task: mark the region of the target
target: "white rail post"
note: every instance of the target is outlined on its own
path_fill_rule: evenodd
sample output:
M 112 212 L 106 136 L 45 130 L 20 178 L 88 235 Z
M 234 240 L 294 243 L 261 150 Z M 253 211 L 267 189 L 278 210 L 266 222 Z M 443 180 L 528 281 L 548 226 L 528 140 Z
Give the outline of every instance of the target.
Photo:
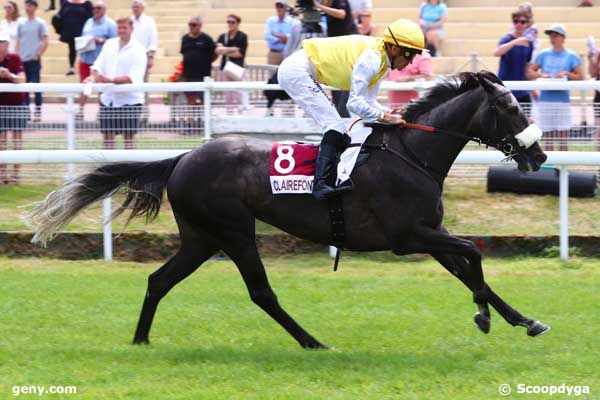
M 211 84 L 215 80 L 209 77 L 205 77 L 204 82 L 208 84 L 204 92 L 204 140 L 211 140 L 211 94 L 212 96 L 211 89 Z
M 569 256 L 569 235 L 568 216 L 569 188 L 569 174 L 567 166 L 563 165 L 559 166 L 560 173 L 559 178 L 559 197 L 560 219 L 560 258 L 563 260 L 568 260 Z
M 471 67 L 471 71 L 475 73 L 476 72 L 478 72 L 478 53 L 474 52 L 472 53 L 471 54 L 470 61 Z
M 103 249 L 104 261 L 108 262 L 112 261 L 113 254 L 112 245 L 112 224 L 110 219 L 112 211 L 111 201 L 111 197 L 103 199 Z
M 67 121 L 66 125 L 67 143 L 67 150 L 75 150 L 75 120 L 74 93 L 66 93 L 66 115 Z M 67 171 L 66 180 L 71 180 L 74 175 L 74 164 L 70 162 L 67 166 Z

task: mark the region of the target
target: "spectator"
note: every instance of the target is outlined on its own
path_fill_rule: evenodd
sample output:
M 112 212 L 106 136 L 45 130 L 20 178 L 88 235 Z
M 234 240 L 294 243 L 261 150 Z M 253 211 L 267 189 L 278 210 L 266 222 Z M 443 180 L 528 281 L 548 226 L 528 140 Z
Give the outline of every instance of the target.
M 364 12 L 359 16 L 359 20 L 357 24 L 357 32 L 362 35 L 371 36 L 376 36 L 376 25 L 372 21 L 372 12 Z
M 592 0 L 582 0 L 578 5 L 577 7 L 592 7 L 593 5 L 593 4 Z
M 233 14 L 228 14 L 226 22 L 229 30 L 218 37 L 215 53 L 222 56 L 219 70 L 223 71 L 225 64 L 229 61 L 244 68 L 244 61 L 248 44 L 247 35 L 238 29 L 241 22 L 241 18 Z M 243 93 L 233 91 L 225 92 L 226 107 L 229 113 L 233 105 L 240 106 Z M 229 77 L 222 73 L 221 78 L 226 81 L 231 80 Z
M 375 36 L 375 26 L 372 22 L 372 0 L 348 0 L 352 14 L 353 19 L 356 26 L 359 34 L 370 36 Z
M 354 34 L 358 33 L 352 17 L 350 6 L 347 0 L 321 0 L 321 2 L 315 2 L 315 8 L 322 12 L 326 15 L 327 29 L 327 37 L 335 37 Z M 347 104 L 349 97 L 349 91 L 344 91 L 334 90 L 332 93 L 332 101 L 341 118 L 349 118 L 350 114 L 347 108 Z
M 498 77 L 503 80 L 512 81 L 516 81 L 527 80 L 526 73 L 527 66 L 532 60 L 533 47 L 534 43 L 525 34 L 526 27 L 529 25 L 529 14 L 521 10 L 511 13 L 513 24 L 513 28 L 511 32 L 505 35 L 500 39 L 497 47 L 494 52 L 494 56 L 500 57 Z M 518 90 L 514 90 L 513 94 L 520 103 L 531 103 L 531 99 L 528 91 Z
M 301 47 L 301 43 L 304 39 L 316 37 L 325 37 L 327 30 L 326 21 L 327 23 L 326 17 L 316 10 L 311 11 L 320 17 L 318 23 L 315 19 L 315 15 L 307 17 L 311 22 L 305 22 L 306 14 L 301 17 L 295 18 L 291 18 L 292 22 L 292 27 L 290 35 L 288 35 L 286 44 L 284 48 L 283 55 L 284 59 L 296 51 Z M 293 15 L 303 15 L 298 8 L 294 8 Z
M 75 37 L 81 36 L 82 30 L 85 23 L 88 19 L 92 17 L 92 5 L 90 1 L 86 0 L 66 0 L 61 7 L 59 12 L 62 22 L 62 26 L 60 32 L 60 41 L 66 43 L 68 46 L 68 55 L 69 69 L 66 74 L 68 76 L 75 74 L 74 67 L 77 54 L 75 47 Z
M 16 44 L 18 32 L 17 30 L 19 22 L 25 21 L 25 18 L 20 16 L 18 7 L 16 3 L 12 1 L 7 1 L 4 6 L 5 14 L 5 19 L 1 21 L 0 26 L 0 31 L 3 31 L 7 33 L 9 37 L 9 44 L 8 53 L 14 53 L 16 48 Z
M 543 78 L 561 80 L 582 80 L 583 77 L 580 58 L 572 51 L 565 48 L 566 30 L 562 24 L 553 24 L 543 32 L 550 37 L 551 48 L 545 49 L 536 56 L 534 62 L 528 65 L 527 78 L 531 80 Z M 560 150 L 567 150 L 567 132 L 571 127 L 570 99 L 569 91 L 547 90 L 541 92 L 539 105 L 539 124 L 547 139 L 560 139 Z M 548 149 L 552 151 L 552 143 L 548 143 Z
M 188 23 L 189 31 L 181 40 L 181 48 L 180 52 L 183 56 L 183 78 L 185 82 L 202 82 L 204 78 L 211 75 L 212 63 L 217 57 L 215 50 L 215 44 L 212 38 L 202 31 L 202 18 L 198 16 L 190 18 Z M 186 92 L 188 105 L 195 105 L 202 102 L 200 92 Z
M 48 27 L 44 20 L 35 16 L 38 6 L 37 0 L 25 0 L 25 10 L 27 15 L 27 19 L 18 24 L 17 44 L 16 49 L 24 65 L 26 79 L 27 83 L 40 83 L 41 63 L 41 58 L 48 46 Z M 36 106 L 33 121 L 38 122 L 41 117 L 42 96 L 40 92 L 35 92 L 35 104 Z M 27 93 L 26 100 L 26 104 L 30 105 L 30 97 Z
M 526 13 L 526 17 L 528 18 L 529 22 L 526 27 L 523 35 L 533 42 L 533 47 L 532 60 L 536 57 L 539 49 L 538 30 L 534 20 L 533 9 L 533 5 L 529 2 L 525 2 L 518 5 L 518 11 L 522 11 Z M 511 28 L 514 29 L 514 26 Z
M 447 6 L 439 0 L 427 0 L 426 2 L 421 4 L 419 11 L 419 22 L 425 35 L 426 42 L 434 57 L 437 57 L 441 56 L 440 43 L 445 37 L 444 24 L 446 20 L 447 12 Z
M 348 0 L 354 21 L 357 26 L 360 22 L 360 18 L 361 14 L 366 12 L 371 13 L 373 8 L 372 0 Z
M 589 49 L 588 56 L 588 70 L 591 78 L 596 80 L 600 80 L 600 53 L 596 47 L 594 38 L 591 35 L 587 40 L 587 44 Z M 593 102 L 593 106 L 596 128 L 596 136 L 598 141 L 597 146 L 597 150 L 600 151 L 600 91 L 595 90 L 595 94 Z
M 429 80 L 433 78 L 432 63 L 431 55 L 426 52 L 415 55 L 414 60 L 403 69 L 399 70 L 395 69 L 391 70 L 388 76 L 388 80 L 399 82 L 407 82 L 419 80 Z M 411 100 L 418 97 L 419 93 L 415 90 L 401 91 L 389 91 L 389 97 L 390 107 L 394 109 L 403 108 L 403 106 Z
M 51 11 L 56 9 L 56 7 L 55 0 L 50 0 L 49 5 L 47 9 L 45 9 L 46 12 Z M 67 0 L 60 0 L 60 7 L 62 7 L 64 3 Z
M 88 19 L 85 23 L 82 31 L 81 36 L 86 36 L 93 37 L 95 42 L 95 49 L 90 51 L 80 52 L 80 58 L 79 69 L 80 81 L 83 82 L 90 74 L 90 68 L 94 63 L 102 49 L 106 40 L 117 36 L 116 24 L 113 20 L 105 16 L 106 12 L 106 7 L 103 0 L 95 0 L 93 4 L 93 17 Z M 87 99 L 87 95 L 81 94 L 79 100 L 80 109 L 77 115 L 79 120 L 83 118 L 84 107 Z
M 286 15 L 286 3 L 283 1 L 276 1 L 275 6 L 277 15 L 268 18 L 266 22 L 264 35 L 269 51 L 267 57 L 267 64 L 272 65 L 279 65 L 283 61 L 286 44 L 291 35 L 294 22 L 292 18 Z
M 155 54 L 158 47 L 158 34 L 155 19 L 145 14 L 145 4 L 144 0 L 133 0 L 132 7 L 133 16 L 132 17 L 134 31 L 133 33 L 136 40 L 143 45 L 146 50 L 147 58 L 147 65 L 144 77 L 144 82 L 148 82 L 148 75 L 151 68 L 153 67 Z
M 12 131 L 13 139 L 13 150 L 22 150 L 22 131 L 25 127 L 28 119 L 28 109 L 23 105 L 25 93 L 0 92 L 0 151 L 7 150 L 8 131 Z M 9 52 L 9 42 L 10 38 L 6 31 L 0 31 L 0 83 L 25 83 L 24 67 L 19 55 Z M 0 184 L 14 183 L 18 183 L 19 179 L 19 165 L 14 164 L 12 176 L 8 176 L 7 166 L 4 164 L 0 164 Z
M 146 49 L 133 36 L 133 21 L 129 18 L 121 18 L 116 21 L 118 37 L 109 39 L 105 43 L 99 55 L 91 68 L 92 74 L 86 79 L 85 83 L 142 84 L 147 63 Z M 134 138 L 139 126 L 140 117 L 144 100 L 144 93 L 140 91 L 114 92 L 103 92 L 100 98 L 99 120 L 105 149 L 115 149 L 115 135 L 123 134 L 126 149 L 131 149 L 135 147 Z

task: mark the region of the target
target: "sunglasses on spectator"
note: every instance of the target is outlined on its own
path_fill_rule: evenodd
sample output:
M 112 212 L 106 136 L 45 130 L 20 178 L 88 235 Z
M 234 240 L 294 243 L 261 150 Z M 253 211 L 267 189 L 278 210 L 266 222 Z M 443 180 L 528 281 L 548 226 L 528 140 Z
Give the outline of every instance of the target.
M 238 22 L 235 20 L 227 20 L 226 23 L 229 24 L 235 24 Z
M 93 9 L 96 10 L 101 10 L 105 7 L 99 6 L 94 6 Z
M 191 27 L 195 27 L 201 25 L 197 23 L 188 23 L 188 26 Z
M 516 24 L 520 24 L 524 25 L 530 22 L 527 20 L 522 19 L 520 20 L 515 19 L 514 21 L 513 19 L 513 23 Z

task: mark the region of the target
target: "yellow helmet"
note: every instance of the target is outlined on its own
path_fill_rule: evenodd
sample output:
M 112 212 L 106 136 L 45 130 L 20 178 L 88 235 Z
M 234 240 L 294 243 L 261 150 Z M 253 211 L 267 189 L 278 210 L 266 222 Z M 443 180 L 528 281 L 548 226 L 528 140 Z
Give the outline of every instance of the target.
M 401 47 L 405 47 L 417 50 L 420 54 L 425 48 L 425 44 L 424 35 L 419 25 L 411 20 L 405 19 L 398 19 L 386 27 L 383 37 L 384 42 Z

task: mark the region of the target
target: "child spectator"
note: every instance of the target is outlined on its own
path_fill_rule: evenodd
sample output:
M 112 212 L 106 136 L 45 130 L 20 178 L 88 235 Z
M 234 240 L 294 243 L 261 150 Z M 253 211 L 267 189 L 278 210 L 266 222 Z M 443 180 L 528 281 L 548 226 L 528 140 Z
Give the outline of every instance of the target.
M 425 35 L 426 42 L 434 57 L 442 56 L 440 48 L 441 42 L 445 37 L 445 32 L 443 26 L 446 20 L 447 12 L 447 6 L 439 0 L 428 0 L 420 6 L 419 13 L 419 23 Z
M 576 53 L 565 47 L 566 29 L 562 24 L 553 24 L 544 31 L 550 38 L 551 47 L 543 50 L 536 56 L 534 62 L 528 65 L 527 78 L 531 80 L 538 79 L 571 80 L 582 80 L 583 76 L 580 59 Z M 560 143 L 559 150 L 567 151 L 567 133 L 571 126 L 570 97 L 569 91 L 545 90 L 540 93 L 539 112 L 539 124 L 547 139 L 558 139 Z M 548 143 L 546 147 L 552 151 L 552 143 Z
M 527 65 L 532 61 L 533 45 L 533 41 L 524 35 L 526 28 L 529 24 L 529 13 L 520 10 L 512 13 L 513 29 L 501 38 L 493 54 L 500 57 L 498 77 L 503 80 L 512 81 L 516 81 L 527 80 L 526 75 Z M 516 90 L 512 93 L 520 103 L 530 103 L 531 99 L 528 91 Z

